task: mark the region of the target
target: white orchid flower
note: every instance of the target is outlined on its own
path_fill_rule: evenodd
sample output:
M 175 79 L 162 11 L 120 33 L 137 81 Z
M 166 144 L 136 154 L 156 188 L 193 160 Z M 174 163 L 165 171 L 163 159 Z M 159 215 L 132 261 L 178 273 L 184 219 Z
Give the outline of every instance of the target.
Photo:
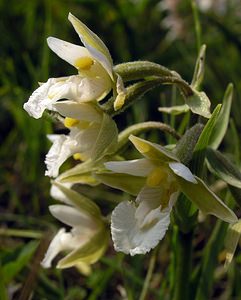
M 48 46 L 61 58 L 75 67 L 78 71 L 78 75 L 68 76 L 70 77 L 51 78 L 46 82 L 40 85 L 29 98 L 28 102 L 24 104 L 24 108 L 29 114 L 35 118 L 40 118 L 42 115 L 45 109 L 52 110 L 56 110 L 55 104 L 58 100 L 65 99 L 71 100 L 78 103 L 94 101 L 103 99 L 108 94 L 112 87 L 123 96 L 124 87 L 121 83 L 122 81 L 120 77 L 113 72 L 113 63 L 109 52 L 107 48 L 100 38 L 95 34 L 85 25 L 70 13 L 68 18 L 81 40 L 85 47 L 79 46 L 50 36 L 47 40 Z
M 56 268 L 66 268 L 75 266 L 84 270 L 89 270 L 89 265 L 94 263 L 103 255 L 108 243 L 108 235 L 99 209 L 97 205 L 89 199 L 81 195 L 65 186 L 55 182 L 55 188 L 51 188 L 51 195 L 55 198 L 67 204 L 68 205 L 51 205 L 49 208 L 52 215 L 59 220 L 72 228 L 70 232 L 66 232 L 65 228 L 60 229 L 51 242 L 42 262 L 42 266 L 46 268 L 51 267 L 52 261 L 60 252 L 68 250 L 69 254 L 59 261 Z
M 63 116 L 65 117 L 64 124 L 71 132 L 67 135 L 63 134 L 59 135 L 55 134 L 47 136 L 53 144 L 46 156 L 45 162 L 47 167 L 46 175 L 52 177 L 57 177 L 59 173 L 59 168 L 69 157 L 74 156 L 74 158 L 84 161 L 89 159 L 96 160 L 105 155 L 113 151 L 117 142 L 117 137 L 118 131 L 115 122 L 107 115 L 100 110 L 92 103 L 78 103 L 71 101 L 62 101 L 54 104 L 55 109 Z
M 143 254 L 155 247 L 164 236 L 170 222 L 170 213 L 179 193 L 182 192 L 202 210 L 205 214 L 212 214 L 231 224 L 237 222 L 237 218 L 233 212 L 213 193 L 208 188 L 202 180 L 192 174 L 190 170 L 184 165 L 180 163 L 173 153 L 161 146 L 144 140 L 131 135 L 130 140 L 134 145 L 146 158 L 128 161 L 106 162 L 105 167 L 114 173 L 100 173 L 96 175 L 99 180 L 106 184 L 130 193 L 137 196 L 136 201 L 132 202 L 125 201 L 119 204 L 113 211 L 111 221 L 111 231 L 115 249 L 131 255 L 139 254 Z

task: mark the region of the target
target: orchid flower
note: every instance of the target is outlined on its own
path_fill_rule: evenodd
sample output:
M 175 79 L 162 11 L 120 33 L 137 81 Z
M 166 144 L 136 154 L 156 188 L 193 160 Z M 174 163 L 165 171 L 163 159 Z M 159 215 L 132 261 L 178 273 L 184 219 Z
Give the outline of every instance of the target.
M 68 250 L 69 254 L 59 261 L 56 268 L 66 268 L 75 266 L 82 270 L 83 272 L 88 273 L 90 264 L 94 263 L 103 255 L 108 243 L 108 235 L 106 231 L 105 224 L 101 216 L 100 210 L 96 204 L 89 199 L 72 190 L 65 186 L 55 182 L 53 187 L 51 190 L 51 196 L 57 200 L 65 203 L 62 204 L 51 205 L 49 208 L 52 215 L 58 220 L 73 228 L 67 233 L 64 227 L 60 229 L 51 242 L 42 262 L 43 267 L 47 268 L 51 267 L 52 261 L 60 252 Z
M 89 159 L 96 160 L 109 153 L 115 148 L 117 141 L 117 128 L 115 122 L 106 114 L 99 109 L 92 103 L 77 103 L 73 101 L 62 101 L 56 103 L 53 105 L 64 118 L 64 124 L 70 131 L 68 135 L 63 134 L 59 135 L 59 134 L 48 135 L 49 140 L 54 143 L 46 156 L 45 162 L 47 167 L 46 175 L 52 177 L 58 176 L 60 166 L 70 157 L 73 156 L 77 159 L 84 161 Z
M 24 109 L 32 116 L 37 119 L 41 117 L 45 109 L 56 111 L 56 107 L 54 105 L 58 100 L 65 99 L 71 100 L 79 103 L 102 100 L 110 91 L 112 87 L 113 87 L 117 94 L 123 95 L 124 91 L 124 87 L 120 76 L 114 73 L 112 59 L 106 46 L 101 39 L 79 20 L 69 12 L 68 18 L 81 40 L 84 46 L 79 46 L 50 36 L 47 40 L 48 45 L 52 51 L 56 53 L 61 58 L 76 68 L 79 74 L 67 77 L 51 78 L 46 82 L 41 84 L 39 88 L 36 89 L 30 97 L 27 103 L 24 104 Z
M 123 161 L 109 162 L 105 163 L 105 167 L 113 172 L 100 173 L 96 175 L 99 180 L 106 184 L 138 196 L 134 202 L 123 201 L 113 210 L 111 221 L 111 231 L 115 249 L 131 255 L 140 254 L 145 254 L 155 247 L 164 236 L 170 222 L 170 215 L 172 208 L 176 201 L 179 193 L 182 192 L 206 214 L 212 214 L 225 221 L 232 224 L 237 222 L 237 218 L 233 212 L 211 191 L 201 179 L 193 175 L 189 169 L 177 159 L 174 153 L 159 145 L 133 136 L 129 138 L 136 148 L 146 158 L 127 161 Z

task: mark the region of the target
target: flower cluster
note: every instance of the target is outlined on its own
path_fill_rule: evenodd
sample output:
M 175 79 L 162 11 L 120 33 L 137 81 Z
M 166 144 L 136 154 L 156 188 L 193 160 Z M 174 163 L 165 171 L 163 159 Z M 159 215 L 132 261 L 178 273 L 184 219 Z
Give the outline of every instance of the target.
M 121 112 L 140 96 L 158 84 L 175 84 L 181 91 L 186 102 L 184 109 L 210 118 L 210 102 L 205 93 L 196 91 L 203 71 L 197 70 L 191 86 L 175 72 L 150 62 L 138 62 L 122 64 L 114 67 L 109 51 L 101 39 L 73 15 L 69 13 L 69 19 L 85 47 L 79 46 L 51 37 L 47 39 L 49 47 L 61 58 L 76 68 L 78 73 L 69 77 L 51 78 L 37 88 L 24 105 L 24 109 L 34 118 L 40 118 L 45 110 L 54 112 L 69 132 L 65 134 L 52 134 L 47 137 L 53 143 L 46 157 L 46 175 L 55 178 L 51 190 L 51 197 L 64 203 L 50 206 L 51 215 L 72 228 L 68 233 L 63 227 L 53 239 L 42 263 L 43 267 L 50 267 L 53 259 L 62 251 L 67 251 L 68 255 L 58 262 L 57 268 L 76 266 L 85 274 L 89 273 L 91 264 L 95 262 L 102 256 L 108 245 L 108 218 L 102 217 L 100 209 L 93 201 L 77 192 L 71 187 L 76 183 L 94 185 L 102 183 L 137 197 L 132 201 L 121 201 L 111 213 L 111 234 L 115 249 L 130 255 L 145 254 L 155 247 L 165 235 L 170 223 L 170 214 L 181 192 L 205 214 L 211 214 L 231 224 L 237 224 L 237 217 L 207 186 L 201 179 L 194 175 L 180 159 L 175 151 L 132 135 L 148 128 L 159 126 L 155 122 L 145 123 L 136 127 L 134 125 L 118 135 L 116 123 L 112 118 L 116 112 Z M 121 147 L 128 142 L 128 138 L 144 158 L 126 161 Z M 82 161 L 71 169 L 59 175 L 59 171 L 63 163 L 70 157 Z M 139 80 L 136 84 L 124 87 L 124 82 Z M 112 94 L 105 104 L 100 101 Z M 174 108 L 179 111 L 184 110 L 182 106 Z

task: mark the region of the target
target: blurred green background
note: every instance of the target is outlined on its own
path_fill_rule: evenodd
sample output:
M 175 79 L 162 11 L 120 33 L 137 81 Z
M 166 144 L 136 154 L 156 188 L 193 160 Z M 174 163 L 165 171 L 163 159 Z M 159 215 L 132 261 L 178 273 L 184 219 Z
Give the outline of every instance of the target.
M 196 1 L 200 22 L 200 34 L 198 38 L 194 20 L 193 1 L 189 0 L 111 0 L 67 0 L 63 1 L 53 0 L 0 0 L 0 35 L 1 39 L 0 56 L 0 131 L 0 221 L 0 299 L 16 299 L 21 294 L 22 299 L 27 299 L 31 293 L 34 299 L 139 299 L 150 257 L 139 256 L 132 258 L 115 254 L 111 245 L 106 257 L 93 267 L 95 271 L 87 278 L 80 274 L 77 269 L 59 270 L 44 270 L 38 267 L 39 258 L 46 248 L 46 241 L 42 241 L 36 252 L 40 236 L 50 231 L 49 236 L 61 225 L 49 215 L 48 205 L 54 202 L 49 197 L 50 180 L 44 176 L 44 157 L 50 146 L 46 138 L 46 133 L 59 132 L 58 127 L 47 117 L 37 120 L 30 117 L 21 107 L 41 81 L 45 82 L 48 78 L 73 74 L 76 71 L 48 49 L 46 41 L 47 36 L 55 36 L 64 40 L 78 44 L 78 37 L 67 19 L 68 12 L 72 12 L 103 39 L 109 49 L 115 64 L 135 60 L 150 60 L 161 64 L 180 73 L 185 80 L 191 81 L 198 49 L 200 42 L 207 44 L 206 70 L 203 88 L 212 101 L 212 108 L 221 101 L 227 84 L 233 81 L 235 90 L 231 116 L 232 122 L 221 149 L 228 153 L 235 154 L 236 159 L 240 162 L 239 145 L 233 143 L 234 135 L 238 135 L 241 129 L 240 107 L 241 103 L 241 2 L 237 0 L 223 1 Z M 149 120 L 171 121 L 156 111 L 159 105 L 171 105 L 174 91 L 168 87 L 163 87 L 147 96 L 127 111 L 125 115 L 116 119 L 120 129 L 129 124 Z M 170 259 L 169 255 L 171 240 L 169 235 L 158 249 L 155 269 L 147 299 L 170 299 L 172 284 Z M 238 257 L 236 266 L 228 276 L 216 272 L 212 299 L 240 299 L 241 295 L 240 281 L 241 277 L 240 270 L 241 257 Z M 196 241 L 201 251 L 205 242 L 205 236 L 201 236 L 201 241 Z

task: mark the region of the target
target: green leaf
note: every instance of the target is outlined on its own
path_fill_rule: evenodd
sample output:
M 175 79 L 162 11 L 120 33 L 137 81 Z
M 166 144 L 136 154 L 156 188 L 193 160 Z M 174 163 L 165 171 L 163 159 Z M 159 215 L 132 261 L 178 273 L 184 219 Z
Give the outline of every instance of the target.
M 228 127 L 230 114 L 231 107 L 233 95 L 233 84 L 229 84 L 226 90 L 224 95 L 222 107 L 219 115 L 216 121 L 215 125 L 211 134 L 209 146 L 210 145 L 213 149 L 217 149 L 221 143 L 224 137 Z
M 203 80 L 204 75 L 205 59 L 206 49 L 206 45 L 202 45 L 201 49 L 200 49 L 198 57 L 196 63 L 193 77 L 191 85 L 192 85 L 194 89 L 197 89 L 201 84 Z
M 85 212 L 94 217 L 95 217 L 99 218 L 101 214 L 99 207 L 91 200 L 90 199 L 71 189 L 67 188 L 58 182 L 57 181 L 53 181 L 52 184 L 58 187 L 61 191 L 66 197 L 68 202 L 75 206 L 78 209 Z
M 73 251 L 65 257 L 58 262 L 57 267 L 58 268 L 68 268 L 77 264 L 81 262 L 88 264 L 92 264 L 96 262 L 104 253 L 107 247 L 108 243 L 109 235 L 105 228 L 102 228 L 90 241 L 80 248 L 76 250 Z
M 1 272 L 2 278 L 5 284 L 7 284 L 11 282 L 14 278 L 27 264 L 30 260 L 34 253 L 39 243 L 35 241 L 31 241 L 23 247 L 19 253 L 18 257 L 15 260 L 8 263 L 3 266 L 2 267 Z
M 120 174 L 108 172 L 102 173 L 103 172 L 99 173 L 96 173 L 95 176 L 98 180 L 107 185 L 114 188 L 119 189 L 130 194 L 135 196 L 139 193 L 141 188 L 145 185 L 146 178 L 142 177 L 134 176 L 126 174 Z
M 103 119 L 102 121 L 100 130 L 94 146 L 93 147 L 91 157 L 94 161 L 99 159 L 108 154 L 110 154 L 114 152 L 117 145 L 118 134 L 118 130 L 116 124 L 110 116 L 104 113 L 103 115 Z
M 225 266 L 228 267 L 228 266 L 231 262 L 238 244 L 239 238 L 240 240 L 241 228 L 241 220 L 240 220 L 234 224 L 229 225 L 225 241 L 225 246 L 227 253 L 226 252 L 226 257 Z
M 189 111 L 189 106 L 186 104 L 183 105 L 167 107 L 160 107 L 159 106 L 158 111 L 166 113 L 173 115 L 178 115 Z
M 187 181 L 181 177 L 174 175 L 179 184 L 182 192 L 205 214 L 212 214 L 226 222 L 233 223 L 237 221 L 237 218 L 233 211 L 227 207 L 227 205 L 222 202 L 222 200 L 217 197 L 206 185 L 201 179 L 195 176 L 197 183 L 193 183 Z
M 200 92 L 194 89 L 191 91 L 194 92 L 190 95 L 186 96 L 185 95 L 186 103 L 190 108 L 193 113 L 200 115 L 206 118 L 210 118 L 211 117 L 210 108 L 210 101 L 206 94 L 202 91 Z
M 215 125 L 217 119 L 220 112 L 221 107 L 221 104 L 217 105 L 213 112 L 211 117 L 206 124 L 200 136 L 194 149 L 193 161 L 191 167 L 194 174 L 199 175 L 201 174 L 205 157 L 205 153 L 206 149 L 210 142 L 210 139 L 212 131 Z
M 227 183 L 235 187 L 240 188 L 241 188 L 241 173 L 237 167 L 224 155 L 220 152 L 219 151 L 208 148 L 206 152 L 206 155 L 210 171 Z

